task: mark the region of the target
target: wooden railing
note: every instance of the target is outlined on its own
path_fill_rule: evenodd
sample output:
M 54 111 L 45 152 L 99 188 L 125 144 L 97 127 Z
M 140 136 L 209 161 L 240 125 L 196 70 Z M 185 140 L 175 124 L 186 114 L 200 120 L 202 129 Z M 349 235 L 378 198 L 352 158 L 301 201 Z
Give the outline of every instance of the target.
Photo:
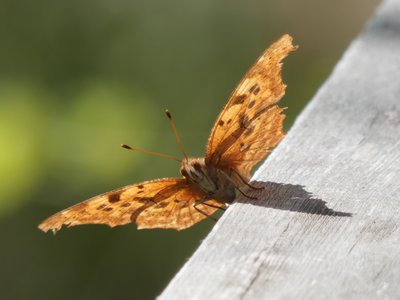
M 285 138 L 256 173 L 253 179 L 266 188 L 258 194 L 258 202 L 241 198 L 229 208 L 197 250 L 162 293 L 159 299 L 396 299 L 400 299 L 400 54 L 400 0 L 387 0 L 381 6 L 362 34 L 354 40 L 337 65 L 331 75 L 299 117 Z

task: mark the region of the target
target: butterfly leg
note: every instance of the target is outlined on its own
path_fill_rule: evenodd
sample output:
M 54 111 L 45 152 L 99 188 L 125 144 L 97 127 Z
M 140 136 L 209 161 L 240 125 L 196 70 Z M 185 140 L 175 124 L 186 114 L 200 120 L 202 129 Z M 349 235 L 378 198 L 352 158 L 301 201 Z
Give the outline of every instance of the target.
M 219 209 L 223 211 L 226 211 L 227 207 L 225 206 L 219 206 L 211 204 L 204 202 L 205 203 L 201 203 L 204 205 L 215 208 Z
M 242 191 L 235 181 L 230 177 L 226 175 L 226 179 L 230 181 L 233 185 L 241 194 L 247 198 L 255 200 L 259 200 L 258 199 L 257 197 L 253 197 L 248 195 Z M 240 175 L 237 171 L 232 168 L 231 167 L 231 171 L 233 171 L 243 183 L 252 188 L 258 190 L 263 189 L 263 187 L 259 188 L 258 187 L 254 187 L 248 184 L 246 180 L 240 176 Z
M 238 171 L 233 168 L 231 168 L 231 171 L 237 175 L 237 176 L 245 185 L 254 190 L 261 190 L 265 188 L 263 187 L 256 187 L 250 184 L 240 175 Z
M 254 200 L 258 200 L 258 199 L 257 197 L 253 197 L 246 194 L 238 187 L 235 188 L 241 193 L 241 194 L 247 198 Z
M 223 207 L 221 207 L 214 205 L 206 203 L 206 201 L 213 199 L 209 196 L 207 196 L 203 198 L 194 202 L 192 205 L 194 209 L 195 209 L 200 213 L 216 222 L 217 220 L 216 218 L 210 215 L 209 215 L 197 207 L 197 206 L 201 204 L 206 205 L 210 207 L 217 208 L 223 210 L 227 210 Z

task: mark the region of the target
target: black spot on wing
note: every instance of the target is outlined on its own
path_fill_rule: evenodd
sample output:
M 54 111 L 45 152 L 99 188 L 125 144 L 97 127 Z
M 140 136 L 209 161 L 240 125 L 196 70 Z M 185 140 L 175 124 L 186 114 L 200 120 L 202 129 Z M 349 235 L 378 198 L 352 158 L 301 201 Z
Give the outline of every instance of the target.
M 116 192 L 108 195 L 108 200 L 110 203 L 114 203 L 120 201 L 120 197 L 121 193 L 120 192 Z
M 102 204 L 95 209 L 100 210 L 101 210 L 105 208 L 106 206 L 106 204 Z
M 254 84 L 249 90 L 249 92 L 255 95 L 257 95 L 260 91 L 260 86 L 259 88 L 258 84 Z
M 245 94 L 241 94 L 243 95 L 239 95 L 234 98 L 232 102 L 232 105 L 242 104 L 245 100 L 247 97 L 247 95 Z
M 138 197 L 134 199 L 140 203 L 144 204 L 151 203 L 155 203 L 154 199 L 151 197 Z
M 255 104 L 255 100 L 253 100 L 249 102 L 248 107 L 250 110 Z

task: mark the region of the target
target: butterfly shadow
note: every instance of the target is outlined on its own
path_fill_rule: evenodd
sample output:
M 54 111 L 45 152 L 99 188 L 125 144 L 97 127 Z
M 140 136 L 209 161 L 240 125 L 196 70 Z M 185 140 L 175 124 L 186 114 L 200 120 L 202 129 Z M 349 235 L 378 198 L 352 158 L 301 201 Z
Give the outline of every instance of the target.
M 325 215 L 339 217 L 352 217 L 352 213 L 336 211 L 327 206 L 326 201 L 316 198 L 309 192 L 304 189 L 304 186 L 298 185 L 270 182 L 252 181 L 251 185 L 258 188 L 263 188 L 258 190 L 249 190 L 245 192 L 250 196 L 258 199 L 253 200 L 245 197 L 239 197 L 237 200 L 238 203 L 246 203 L 271 208 L 283 210 L 293 211 L 310 214 Z

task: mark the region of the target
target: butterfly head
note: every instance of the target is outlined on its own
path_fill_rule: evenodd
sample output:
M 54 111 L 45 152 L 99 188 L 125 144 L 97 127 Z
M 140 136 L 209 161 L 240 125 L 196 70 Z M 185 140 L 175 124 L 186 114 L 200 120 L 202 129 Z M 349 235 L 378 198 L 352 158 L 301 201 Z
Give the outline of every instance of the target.
M 193 183 L 197 185 L 203 190 L 209 193 L 213 193 L 217 188 L 214 178 L 213 174 L 213 170 L 206 165 L 204 158 L 184 158 L 181 165 L 180 172 L 184 177 Z
M 204 169 L 206 168 L 205 164 L 204 159 L 200 158 L 183 158 L 181 164 L 180 172 L 185 178 L 190 179 L 196 182 L 202 177 L 204 177 L 205 174 Z
M 204 158 L 188 158 L 182 160 L 180 172 L 185 178 L 198 187 L 208 195 L 212 195 L 214 199 L 221 199 L 225 202 L 230 202 L 234 199 L 235 195 L 235 186 L 224 171 L 216 167 L 211 165 L 207 165 Z

